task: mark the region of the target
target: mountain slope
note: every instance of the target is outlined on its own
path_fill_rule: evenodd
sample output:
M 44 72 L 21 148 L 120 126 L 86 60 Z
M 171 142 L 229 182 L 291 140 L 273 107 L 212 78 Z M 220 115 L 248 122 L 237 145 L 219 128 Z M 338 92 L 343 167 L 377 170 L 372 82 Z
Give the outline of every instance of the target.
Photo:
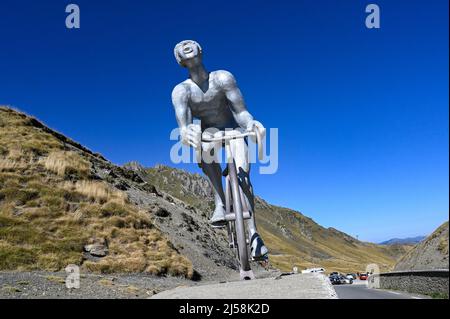
M 144 272 L 160 275 L 179 275 L 195 279 L 206 278 L 225 281 L 236 274 L 236 261 L 227 244 L 226 230 L 213 230 L 207 221 L 213 205 L 211 189 L 204 177 L 164 166 L 146 169 L 134 162 L 121 167 L 114 165 L 101 156 L 47 127 L 35 119 L 5 107 L 0 107 L 0 270 L 60 270 L 70 263 L 80 265 L 84 271 L 104 272 Z M 326 229 L 300 213 L 290 209 L 274 206 L 257 197 L 256 206 L 259 229 L 271 251 L 272 264 L 284 270 L 291 270 L 293 266 L 301 267 L 324 266 L 330 271 L 362 271 L 368 263 L 378 263 L 382 269 L 390 269 L 409 247 L 400 245 L 384 246 L 361 242 L 333 228 Z
M 449 223 L 447 221 L 437 229 L 428 237 L 417 245 L 396 264 L 395 269 L 396 271 L 409 270 L 421 270 L 444 269 L 449 269 L 449 251 L 448 247 L 449 235 Z
M 159 189 L 152 184 L 143 180 L 134 170 L 114 165 L 101 156 L 47 127 L 32 117 L 6 107 L 0 107 L 0 270 L 60 270 L 72 263 L 83 266 L 81 271 L 108 272 L 140 272 L 161 275 L 176 275 L 194 279 L 227 280 L 236 275 L 236 261 L 227 243 L 225 230 L 211 230 L 205 213 Z
M 293 266 L 305 268 L 316 266 L 322 266 L 332 271 L 364 271 L 367 264 L 376 263 L 384 270 L 392 269 L 397 260 L 408 251 L 410 247 L 401 245 L 383 246 L 361 242 L 350 236 L 333 228 L 326 229 L 300 213 L 293 210 L 272 205 L 257 197 L 256 202 L 256 217 L 259 230 L 271 252 L 271 263 L 284 270 L 291 270 Z M 189 204 L 208 215 L 213 206 L 211 189 L 206 179 L 199 175 L 161 165 L 145 169 L 136 163 L 131 163 L 124 166 L 137 172 L 141 178 L 150 182 L 171 195 Z
M 127 180 L 131 183 L 138 178 L 133 173 L 114 166 L 103 158 L 60 134 L 49 129 L 35 119 L 13 110 L 0 106 L 0 270 L 31 270 L 40 269 L 53 271 L 63 269 L 69 264 L 81 265 L 84 270 L 106 272 L 144 272 L 161 275 L 168 274 L 193 277 L 192 263 L 177 251 L 166 237 L 154 224 L 150 213 L 131 203 L 126 193 L 119 189 L 123 180 Z M 115 186 L 100 177 L 100 172 L 114 177 Z M 141 181 L 142 185 L 135 183 L 137 188 L 147 186 Z
M 378 243 L 381 245 L 391 245 L 395 244 L 410 245 L 414 245 L 420 243 L 424 238 L 425 240 L 426 236 L 415 236 L 417 237 L 401 238 L 393 238 L 389 240 Z

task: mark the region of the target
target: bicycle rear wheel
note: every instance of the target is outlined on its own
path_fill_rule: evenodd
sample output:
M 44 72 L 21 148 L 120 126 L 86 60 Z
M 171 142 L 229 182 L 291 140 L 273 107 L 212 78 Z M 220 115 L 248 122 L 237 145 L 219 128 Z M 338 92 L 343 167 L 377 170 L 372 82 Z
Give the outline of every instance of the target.
M 238 258 L 240 265 L 241 270 L 246 271 L 250 271 L 250 264 L 248 255 L 247 238 L 245 229 L 243 212 L 242 207 L 239 185 L 236 168 L 234 161 L 228 164 L 228 172 L 230 180 L 231 192 L 234 212 L 235 216 L 235 220 L 236 242 L 237 246 Z

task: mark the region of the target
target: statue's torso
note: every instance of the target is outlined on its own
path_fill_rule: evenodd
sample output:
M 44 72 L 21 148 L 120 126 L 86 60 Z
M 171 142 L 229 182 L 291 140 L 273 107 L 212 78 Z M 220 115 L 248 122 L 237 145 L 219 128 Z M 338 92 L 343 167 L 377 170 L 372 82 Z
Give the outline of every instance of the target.
M 194 82 L 190 79 L 182 82 L 189 87 L 189 99 L 188 103 L 193 117 L 201 120 L 202 130 L 210 127 L 214 127 L 222 130 L 226 128 L 235 128 L 237 125 L 232 114 L 229 103 L 225 95 L 225 93 L 219 82 L 216 78 L 217 73 L 212 71 L 209 75 L 209 84 L 205 86 L 204 91 Z

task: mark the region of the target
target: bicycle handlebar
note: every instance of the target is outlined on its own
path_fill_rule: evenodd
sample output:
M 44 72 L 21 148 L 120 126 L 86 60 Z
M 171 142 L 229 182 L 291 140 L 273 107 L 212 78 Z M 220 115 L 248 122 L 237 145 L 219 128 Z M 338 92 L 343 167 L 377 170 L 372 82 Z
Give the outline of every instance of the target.
M 254 130 L 256 131 L 247 132 L 239 134 L 233 135 L 225 135 L 220 137 L 206 138 L 202 138 L 202 142 L 217 142 L 247 137 L 248 136 L 255 136 L 256 138 L 256 143 L 258 146 L 258 159 L 261 161 L 263 158 L 263 152 L 261 140 L 261 135 L 258 129 Z
M 205 142 L 216 142 L 234 139 L 243 138 L 247 137 L 248 136 L 256 136 L 256 133 L 254 132 L 245 132 L 247 133 L 243 133 L 235 135 L 225 135 L 220 137 L 208 138 L 202 138 L 202 141 Z

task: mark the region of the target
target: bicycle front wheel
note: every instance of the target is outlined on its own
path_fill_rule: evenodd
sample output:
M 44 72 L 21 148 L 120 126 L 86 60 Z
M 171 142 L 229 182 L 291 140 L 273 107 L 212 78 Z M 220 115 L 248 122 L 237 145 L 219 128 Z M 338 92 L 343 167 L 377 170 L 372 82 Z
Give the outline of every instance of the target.
M 238 258 L 240 265 L 241 270 L 248 271 L 251 269 L 248 254 L 247 239 L 244 222 L 243 210 L 242 206 L 238 179 L 237 176 L 236 166 L 234 162 L 228 164 L 228 172 L 230 180 L 231 192 L 232 196 L 233 208 L 235 216 L 235 225 L 237 249 L 238 254 Z

